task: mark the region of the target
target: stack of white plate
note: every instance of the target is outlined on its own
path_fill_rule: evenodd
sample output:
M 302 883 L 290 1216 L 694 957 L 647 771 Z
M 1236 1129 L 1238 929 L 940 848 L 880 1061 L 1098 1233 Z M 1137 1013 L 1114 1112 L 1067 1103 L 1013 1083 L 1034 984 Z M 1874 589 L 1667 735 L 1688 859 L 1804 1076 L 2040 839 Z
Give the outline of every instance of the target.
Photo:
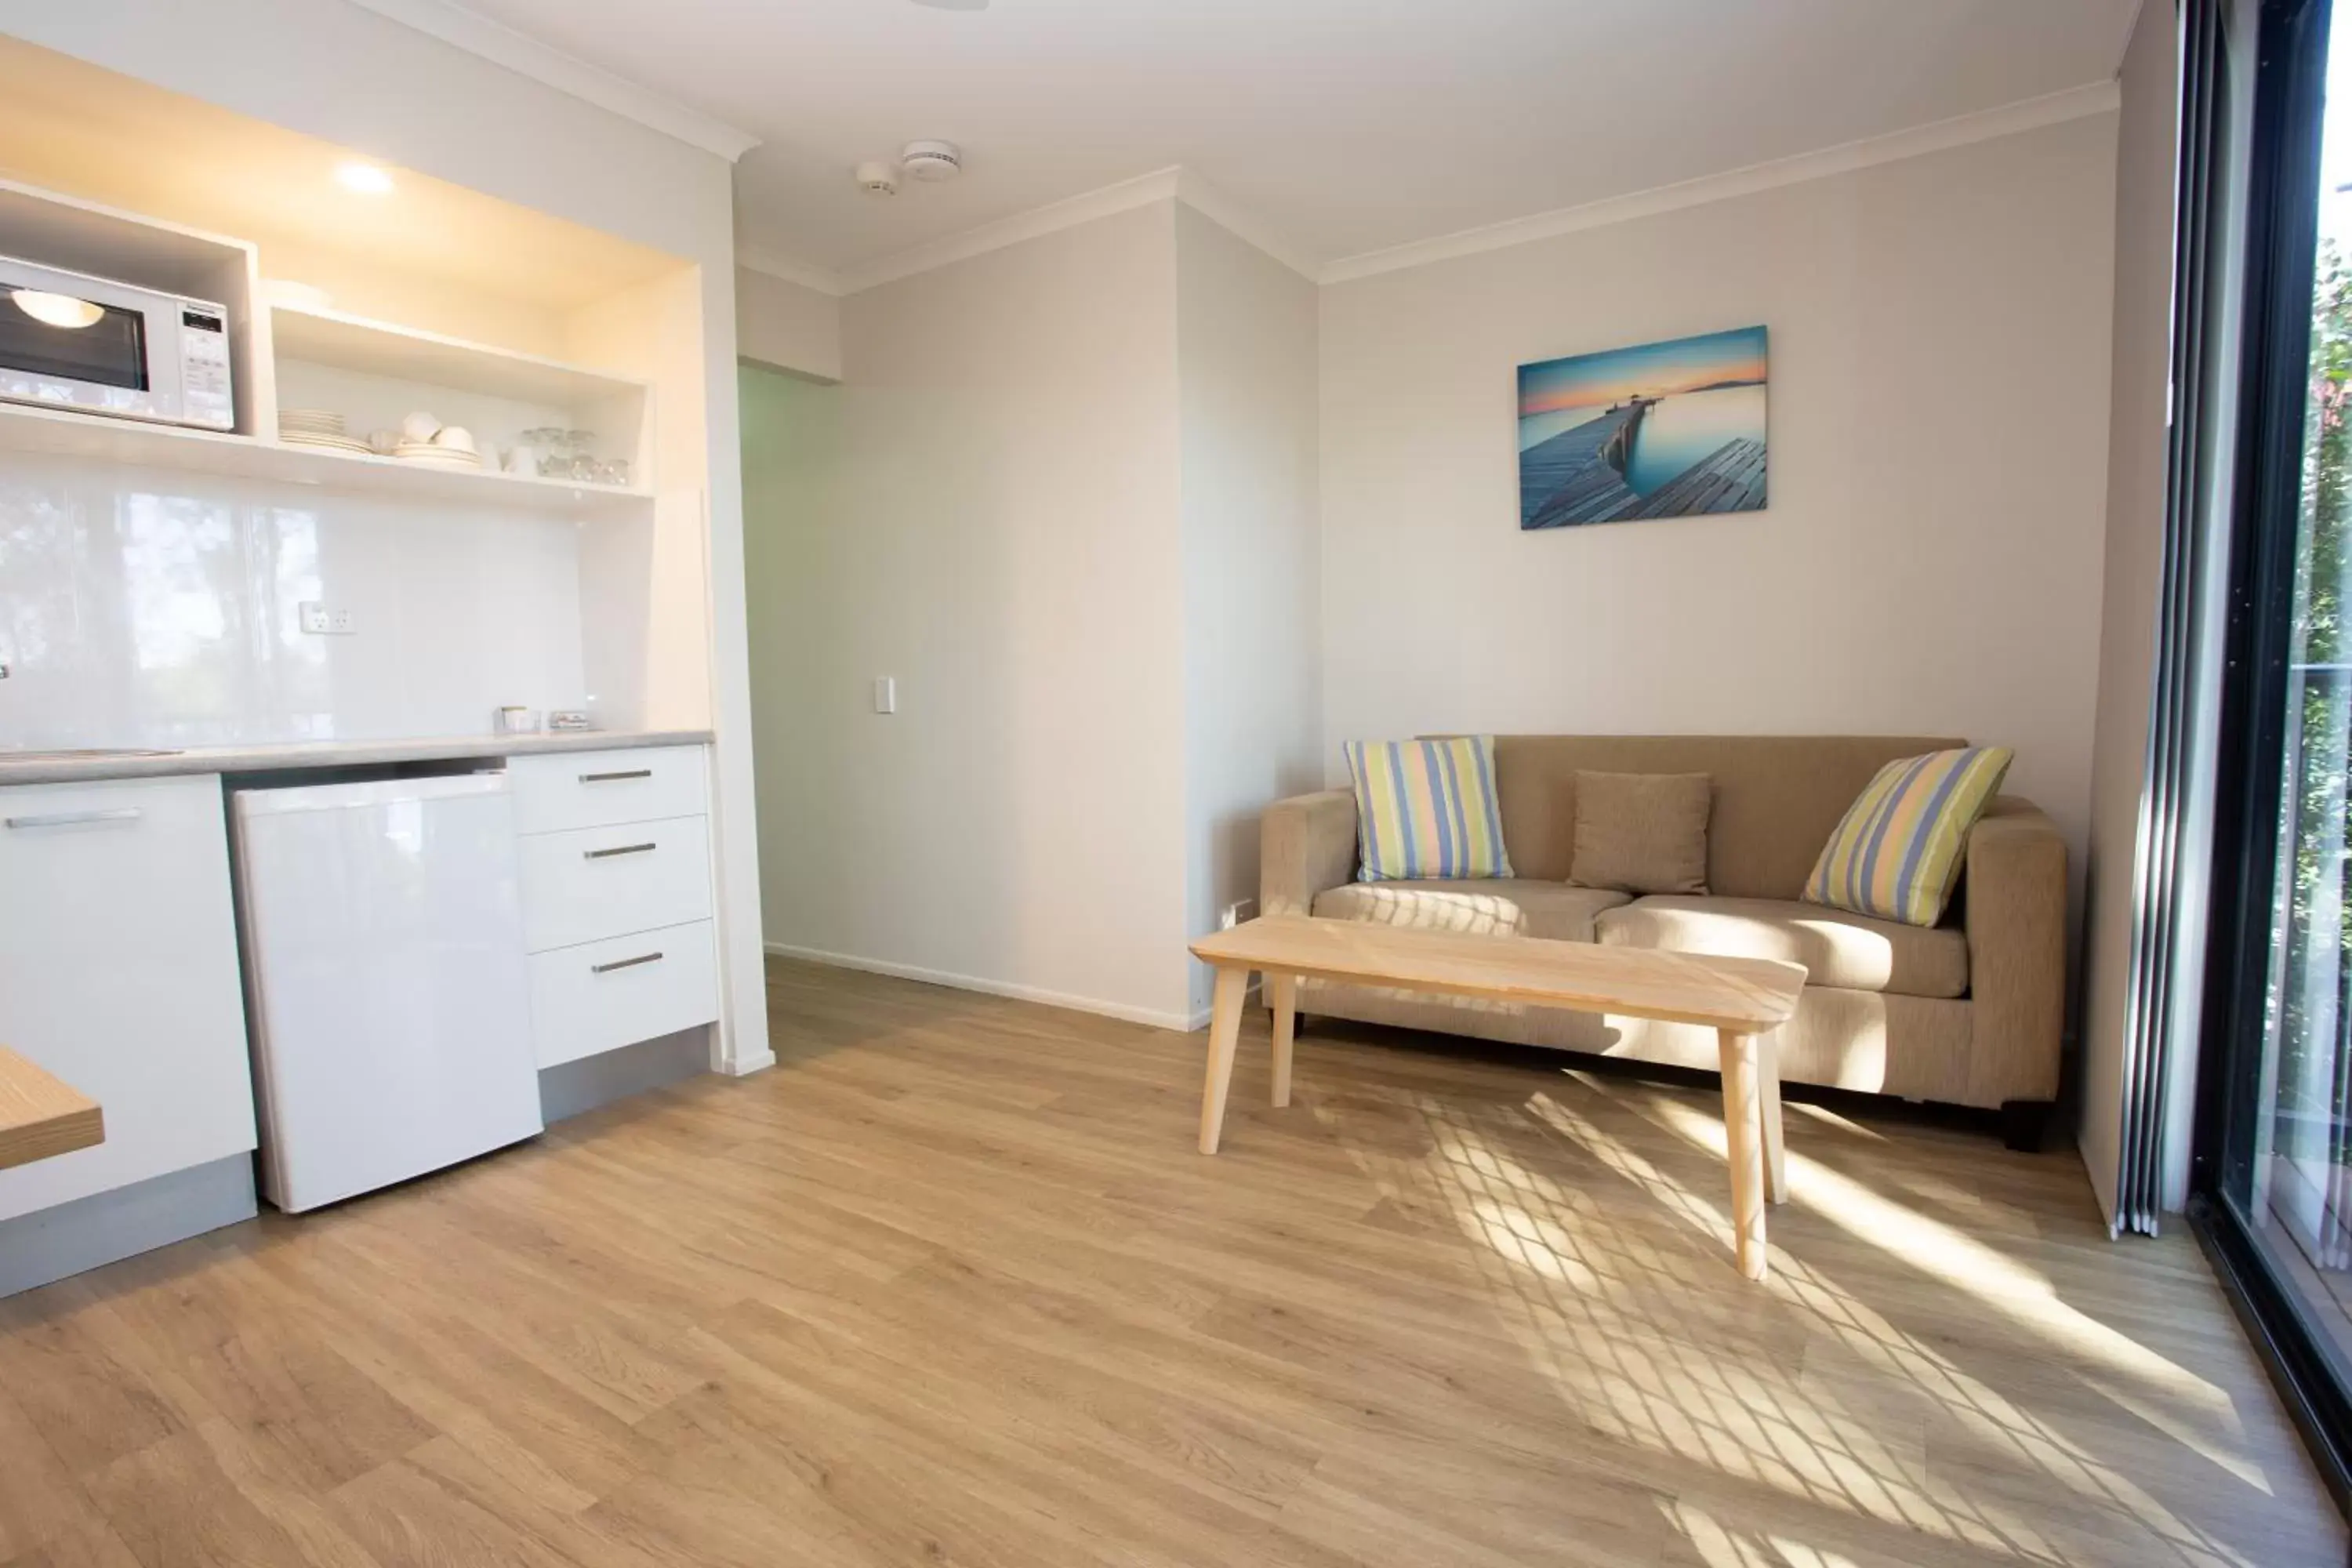
M 482 465 L 479 453 L 470 449 L 425 442 L 404 440 L 396 446 L 394 455 L 401 460 L 449 468 L 478 469 Z
M 343 416 L 331 411 L 309 409 L 281 409 L 279 415 L 279 437 L 281 443 L 320 447 L 352 454 L 368 455 L 372 451 L 365 442 L 353 439 L 345 433 Z

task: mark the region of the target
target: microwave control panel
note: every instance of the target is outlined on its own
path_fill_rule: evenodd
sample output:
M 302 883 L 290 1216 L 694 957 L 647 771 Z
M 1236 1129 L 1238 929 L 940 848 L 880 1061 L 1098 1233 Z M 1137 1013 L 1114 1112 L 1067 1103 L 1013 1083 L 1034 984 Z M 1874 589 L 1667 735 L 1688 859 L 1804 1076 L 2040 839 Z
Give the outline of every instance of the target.
M 220 306 L 196 301 L 183 301 L 180 332 L 184 423 L 225 430 L 234 429 L 235 418 L 231 363 L 225 310 Z

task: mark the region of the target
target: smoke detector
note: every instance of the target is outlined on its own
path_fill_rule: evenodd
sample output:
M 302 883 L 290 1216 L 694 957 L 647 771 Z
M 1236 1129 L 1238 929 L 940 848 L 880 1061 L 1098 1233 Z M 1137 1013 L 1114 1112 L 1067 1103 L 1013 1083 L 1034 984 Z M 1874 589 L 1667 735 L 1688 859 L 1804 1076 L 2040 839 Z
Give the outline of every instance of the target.
M 940 182 L 953 178 L 961 171 L 961 151 L 951 142 L 931 140 L 919 140 L 908 142 L 901 152 L 900 167 L 909 178 L 928 183 Z
M 855 174 L 856 182 L 868 194 L 886 196 L 895 195 L 898 187 L 898 171 L 892 164 L 879 161 L 867 161 L 857 165 Z

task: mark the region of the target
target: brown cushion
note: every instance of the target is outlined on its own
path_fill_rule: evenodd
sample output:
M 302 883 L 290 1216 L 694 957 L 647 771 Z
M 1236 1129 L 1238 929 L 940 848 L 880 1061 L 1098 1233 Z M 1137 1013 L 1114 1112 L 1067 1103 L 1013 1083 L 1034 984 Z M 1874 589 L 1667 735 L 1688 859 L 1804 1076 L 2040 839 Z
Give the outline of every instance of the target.
M 1575 780 L 1573 856 L 1568 880 L 1576 886 L 1660 894 L 1702 894 L 1706 893 L 1707 833 L 1712 785 L 1707 773 L 1647 774 L 1579 771 Z
M 1318 893 L 1310 905 L 1313 916 L 1469 934 L 1512 935 L 1582 942 L 1593 942 L 1595 916 L 1628 901 L 1627 895 L 1613 890 L 1573 888 L 1557 882 L 1504 879 L 1407 880 L 1347 884 Z
M 1573 859 L 1574 782 L 1579 770 L 1642 773 L 1706 773 L 1713 782 L 1706 883 L 1715 894 L 1791 900 L 1799 898 L 1822 846 L 1861 789 L 1888 760 L 1966 745 L 1963 740 L 1933 737 L 1706 736 L 1496 736 L 1496 787 L 1508 857 L 1517 878 L 1566 880 Z
M 1969 992 L 1969 952 L 1964 931 L 1955 927 L 1921 928 L 1792 900 L 1654 896 L 1603 913 L 1596 923 L 1601 944 L 1719 955 L 1782 959 L 1806 965 L 1809 984 L 1930 998 L 1959 998 Z

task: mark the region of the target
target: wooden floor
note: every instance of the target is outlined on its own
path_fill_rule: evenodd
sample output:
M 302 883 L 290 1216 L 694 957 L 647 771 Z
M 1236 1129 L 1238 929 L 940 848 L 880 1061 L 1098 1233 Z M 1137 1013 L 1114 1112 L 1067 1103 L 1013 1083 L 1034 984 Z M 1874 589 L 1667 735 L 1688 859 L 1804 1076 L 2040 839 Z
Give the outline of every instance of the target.
M 2072 1156 L 2018 1157 L 1982 1135 L 1790 1109 L 1791 1205 L 1773 1216 L 1771 1280 L 1750 1287 L 1731 1270 L 1715 1096 L 1570 1071 L 1570 1058 L 1452 1061 L 1397 1036 L 1319 1025 L 1300 1040 L 1296 1106 L 1267 1110 L 1263 1016 L 1254 1019 L 1221 1157 L 1192 1152 L 1202 1038 L 896 982 L 782 963 L 771 972 L 780 1068 L 742 1082 L 707 1078 L 567 1124 L 538 1143 L 314 1216 L 268 1218 L 0 1304 L 0 1563 L 67 1564 L 1703 1564 L 1709 1568 L 1872 1568 L 1887 1563 L 2339 1564 L 2345 1538 L 2191 1243 L 2108 1245 Z

